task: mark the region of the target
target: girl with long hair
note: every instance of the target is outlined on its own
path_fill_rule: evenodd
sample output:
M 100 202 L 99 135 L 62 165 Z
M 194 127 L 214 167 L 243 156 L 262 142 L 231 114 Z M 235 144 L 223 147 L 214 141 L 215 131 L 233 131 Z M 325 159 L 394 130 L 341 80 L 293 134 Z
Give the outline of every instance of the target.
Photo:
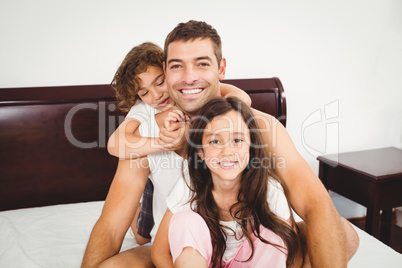
M 301 267 L 303 260 L 295 224 L 282 186 L 271 171 L 271 160 L 267 155 L 257 122 L 250 108 L 237 98 L 232 98 L 219 98 L 211 100 L 198 112 L 198 116 L 192 119 L 188 134 L 187 165 L 189 177 L 178 181 L 167 200 L 168 208 L 155 239 L 152 251 L 152 258 L 156 265 L 166 267 L 167 263 L 174 263 L 175 267 Z

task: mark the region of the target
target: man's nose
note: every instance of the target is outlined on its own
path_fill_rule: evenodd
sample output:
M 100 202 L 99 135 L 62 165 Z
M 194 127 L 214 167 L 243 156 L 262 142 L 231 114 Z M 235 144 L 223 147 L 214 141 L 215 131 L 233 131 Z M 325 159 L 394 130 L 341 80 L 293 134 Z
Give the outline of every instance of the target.
M 187 66 L 184 71 L 183 76 L 183 81 L 187 83 L 189 85 L 193 84 L 193 83 L 199 79 L 198 75 L 196 71 L 193 66 Z

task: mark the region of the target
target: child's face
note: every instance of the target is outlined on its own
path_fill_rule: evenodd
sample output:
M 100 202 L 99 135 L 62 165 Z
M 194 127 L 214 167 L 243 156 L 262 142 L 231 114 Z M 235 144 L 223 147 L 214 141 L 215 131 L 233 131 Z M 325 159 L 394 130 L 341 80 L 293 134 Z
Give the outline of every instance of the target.
M 210 171 L 215 184 L 218 180 L 222 182 L 227 182 L 231 181 L 238 182 L 241 176 L 242 171 L 247 167 L 249 161 L 250 143 L 250 138 L 249 129 L 239 113 L 235 111 L 231 111 L 223 115 L 215 118 L 205 127 L 202 142 L 202 148 L 199 152 L 200 157 L 204 160 Z
M 138 75 L 140 82 L 140 89 L 138 93 L 139 98 L 145 103 L 159 110 L 163 111 L 171 107 L 174 103 L 169 96 L 167 88 L 163 71 L 161 68 L 153 66 L 149 66 L 146 72 L 144 72 Z

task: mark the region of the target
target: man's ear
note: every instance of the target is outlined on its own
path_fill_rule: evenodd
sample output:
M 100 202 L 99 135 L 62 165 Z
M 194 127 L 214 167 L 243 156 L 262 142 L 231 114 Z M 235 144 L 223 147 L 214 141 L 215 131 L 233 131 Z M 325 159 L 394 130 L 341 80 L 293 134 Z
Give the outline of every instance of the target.
M 163 70 L 165 77 L 166 75 L 166 65 L 164 60 L 163 62 Z
M 204 160 L 205 159 L 203 151 L 200 147 L 198 150 L 197 148 L 197 153 L 201 160 Z
M 224 58 L 222 58 L 220 62 L 219 73 L 219 80 L 223 80 L 225 78 L 226 66 L 226 59 Z

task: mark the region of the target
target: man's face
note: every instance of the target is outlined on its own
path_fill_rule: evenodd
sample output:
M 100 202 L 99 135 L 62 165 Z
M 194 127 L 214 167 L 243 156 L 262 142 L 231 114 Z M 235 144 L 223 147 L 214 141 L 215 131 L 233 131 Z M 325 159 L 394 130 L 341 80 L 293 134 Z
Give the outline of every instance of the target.
M 191 115 L 197 109 L 201 107 L 208 101 L 216 96 L 220 96 L 219 81 L 224 79 L 225 73 L 226 63 L 223 58 L 219 68 L 217 59 L 214 53 L 213 45 L 211 39 L 197 39 L 193 41 L 177 41 L 168 45 L 167 58 L 164 64 L 167 84 L 170 95 L 179 107 L 187 113 Z

